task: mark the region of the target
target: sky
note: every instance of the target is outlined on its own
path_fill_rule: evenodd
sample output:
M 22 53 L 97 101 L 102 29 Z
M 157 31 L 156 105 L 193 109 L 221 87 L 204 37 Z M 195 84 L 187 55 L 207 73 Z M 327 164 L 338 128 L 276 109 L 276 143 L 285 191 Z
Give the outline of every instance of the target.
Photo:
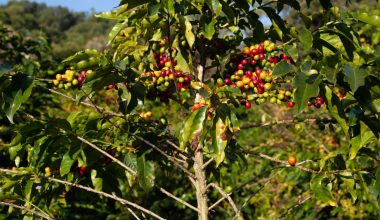
M 96 12 L 107 11 L 111 10 L 119 4 L 120 0 L 34 0 L 34 2 L 41 2 L 45 3 L 50 6 L 64 6 L 69 8 L 70 10 L 75 11 L 91 11 L 93 8 Z M 5 4 L 9 1 L 7 0 L 0 0 L 0 4 Z

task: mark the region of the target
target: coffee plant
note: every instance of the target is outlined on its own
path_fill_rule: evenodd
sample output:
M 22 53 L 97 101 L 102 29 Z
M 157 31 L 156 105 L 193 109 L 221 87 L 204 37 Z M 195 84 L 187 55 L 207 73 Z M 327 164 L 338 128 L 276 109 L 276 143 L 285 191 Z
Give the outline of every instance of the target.
M 0 59 L 1 116 L 0 121 L 0 217 L 6 219 L 142 219 L 302 219 L 351 218 L 379 219 L 380 209 L 379 128 L 380 90 L 379 69 L 380 10 L 360 7 L 356 10 L 335 6 L 333 1 L 287 0 L 276 1 L 224 0 L 122 0 L 115 10 L 98 14 L 99 18 L 117 21 L 109 34 L 109 49 L 104 51 L 89 49 L 80 51 L 58 63 L 42 55 L 49 48 L 39 41 L 27 40 L 4 27 L 0 29 L 1 54 L 7 54 Z M 285 17 L 290 13 L 297 14 L 297 26 L 291 26 Z M 307 8 L 312 2 L 320 8 L 309 15 Z M 268 22 L 262 22 L 261 16 L 268 18 Z

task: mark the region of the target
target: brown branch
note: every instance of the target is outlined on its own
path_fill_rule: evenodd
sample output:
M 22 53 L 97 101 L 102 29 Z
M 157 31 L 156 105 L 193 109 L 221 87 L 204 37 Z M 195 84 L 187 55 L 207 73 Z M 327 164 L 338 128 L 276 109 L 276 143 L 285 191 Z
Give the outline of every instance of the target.
M 206 163 L 205 162 L 202 168 L 203 169 L 205 169 L 209 164 L 215 160 L 215 157 L 210 158 Z
M 240 216 L 240 212 L 235 203 L 230 196 L 230 195 L 223 191 L 219 186 L 214 183 L 210 183 L 208 186 L 208 187 L 210 186 L 216 189 L 224 198 L 225 199 L 227 199 L 235 212 L 237 218 L 238 217 Z M 209 210 L 212 209 L 213 206 L 210 206 Z
M 140 220 L 141 220 L 133 210 L 131 210 L 128 206 L 127 208 L 128 212 L 130 212 L 135 219 Z
M 157 147 L 153 144 L 145 139 L 139 136 L 128 132 L 128 134 L 132 135 L 133 136 L 137 139 L 143 142 L 151 147 L 157 151 L 164 156 L 176 166 L 182 170 L 184 172 L 190 177 L 194 179 L 195 177 L 193 173 L 192 173 L 186 168 L 173 159 L 173 158 L 164 152 L 164 151 Z
M 198 212 L 198 209 L 192 205 L 175 196 L 169 192 L 162 188 L 159 188 L 161 192 L 167 195 L 167 196 L 172 198 L 182 204 L 192 209 L 197 212 Z
M 155 145 L 143 138 L 135 134 L 128 131 L 124 131 L 126 132 L 130 135 L 143 142 L 151 147 L 160 153 L 164 156 L 176 166 L 182 170 L 184 172 L 190 177 L 195 179 L 194 174 L 193 174 L 186 168 L 180 164 L 174 159 L 159 148 L 155 146 Z M 122 128 L 110 120 L 109 118 L 105 117 L 101 109 L 97 106 L 96 105 L 89 96 L 85 93 L 86 94 L 88 98 L 94 106 L 94 107 L 98 112 L 98 113 L 102 114 L 104 119 L 105 119 L 115 127 L 119 129 L 119 130 L 123 130 Z
M 242 129 L 256 128 L 261 127 L 265 127 L 275 125 L 286 125 L 295 123 L 294 120 L 289 119 L 289 120 L 271 121 L 272 122 L 258 123 L 247 123 L 241 126 Z M 309 122 L 311 123 L 316 121 L 316 119 L 306 119 L 302 122 Z
M 152 212 L 134 203 L 116 196 L 117 195 L 112 195 L 104 192 L 93 189 L 92 188 L 77 184 L 69 182 L 62 180 L 57 179 L 50 177 L 44 177 L 48 180 L 52 182 L 55 182 L 70 186 L 82 189 L 86 191 L 90 192 L 107 197 L 115 200 L 118 201 L 123 204 L 128 205 L 147 214 L 151 215 L 151 216 L 161 220 L 163 220 L 163 218 Z
M 355 170 L 324 170 L 326 171 L 320 170 L 315 170 L 299 165 L 305 163 L 305 161 L 302 161 L 298 163 L 294 166 L 288 165 L 290 164 L 286 161 L 275 158 L 268 155 L 253 151 L 243 150 L 240 152 L 247 154 L 255 156 L 269 160 L 274 162 L 279 163 L 286 165 L 286 167 L 292 167 L 312 173 L 317 174 L 322 174 L 320 173 L 327 174 L 336 174 L 348 172 L 359 172 L 362 170 L 353 169 Z
M 284 217 L 291 212 L 296 208 L 297 208 L 313 197 L 314 196 L 309 196 L 304 199 L 300 201 L 295 205 L 290 208 L 279 217 L 276 219 L 280 219 Z
M 94 105 L 88 102 L 82 101 L 79 103 L 88 107 L 94 108 L 98 108 L 103 111 L 105 112 L 105 114 L 119 117 L 123 117 L 123 115 L 115 112 L 109 111 L 105 111 L 105 109 L 97 105 Z M 72 97 L 62 93 L 53 89 L 47 88 L 40 86 L 40 88 L 47 90 L 52 93 L 63 97 L 72 101 L 76 102 L 76 99 Z
M 153 148 L 159 152 L 171 161 L 175 165 L 185 172 L 192 183 L 195 184 L 194 178 L 195 178 L 194 174 L 193 174 L 187 169 L 177 162 L 174 160 L 179 158 L 172 157 L 167 154 L 159 148 L 143 138 L 137 135 L 127 132 L 129 134 L 133 136 L 142 141 Z M 73 135 L 79 140 L 93 148 L 109 158 L 120 165 L 128 171 L 134 175 L 136 175 L 136 172 L 127 166 L 116 158 L 109 154 L 90 142 L 79 136 L 71 132 L 68 132 Z M 105 117 L 104 112 L 103 114 L 104 109 L 101 107 L 96 105 L 90 97 L 85 92 L 85 94 L 90 101 L 92 103 L 82 102 L 81 103 L 81 104 L 92 107 L 101 114 L 102 114 L 104 118 L 108 121 L 114 126 L 119 129 L 122 130 L 120 127 L 111 121 L 110 121 L 108 117 Z M 47 89 L 51 92 L 73 101 L 77 101 L 75 99 L 62 93 L 56 91 L 51 89 Z M 183 201 L 171 194 L 171 196 L 170 197 L 178 201 Z M 109 115 L 121 116 L 123 116 L 119 114 L 110 112 L 113 113 Z M 172 146 L 175 146 L 175 144 L 169 141 L 166 142 Z M 162 190 L 167 191 L 162 188 L 159 189 Z M 167 195 L 169 194 L 164 193 Z
M 247 199 L 246 200 L 242 206 L 241 207 L 242 210 L 248 203 L 248 201 L 249 201 L 255 196 L 271 182 L 274 178 L 280 171 L 279 171 L 277 172 L 272 176 L 266 180 L 264 184 L 262 184 L 258 190 L 257 190 Z
M 16 170 L 1 169 L 0 167 L 0 172 L 11 174 L 21 175 L 30 174 L 35 178 L 40 178 L 45 179 L 51 182 L 54 182 L 69 186 L 71 186 L 77 188 L 100 195 L 110 198 L 121 203 L 125 205 L 127 205 L 141 211 L 154 217 L 161 220 L 165 220 L 163 218 L 152 212 L 134 203 L 124 199 L 117 196 L 93 189 L 89 187 L 74 183 L 58 179 L 51 177 L 40 176 L 26 172 L 20 172 Z
M 24 206 L 21 206 L 11 203 L 4 202 L 0 201 L 0 205 L 5 206 L 7 206 L 23 210 L 31 213 L 35 215 L 44 219 L 51 220 L 55 219 L 51 217 L 44 214 L 28 208 Z
M 77 139 L 86 144 L 94 149 L 98 151 L 102 154 L 107 157 L 121 166 L 133 175 L 135 175 L 137 174 L 136 171 L 135 171 L 122 162 L 105 151 L 99 148 L 99 147 L 87 140 L 82 137 L 81 137 L 70 131 L 64 130 L 65 131 L 69 133 L 69 134 L 73 136 Z

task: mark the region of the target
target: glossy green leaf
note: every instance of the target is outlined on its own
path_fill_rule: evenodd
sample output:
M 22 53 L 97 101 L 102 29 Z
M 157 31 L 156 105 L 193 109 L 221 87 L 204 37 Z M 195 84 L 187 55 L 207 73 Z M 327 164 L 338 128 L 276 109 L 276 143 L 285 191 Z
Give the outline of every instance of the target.
M 214 126 L 215 126 L 215 130 L 214 128 L 212 136 L 213 142 L 213 148 L 215 156 L 216 166 L 219 166 L 220 163 L 223 162 L 223 161 L 225 157 L 225 151 L 224 151 L 227 145 L 227 135 L 226 133 L 228 128 L 221 118 L 218 118 Z
M 103 179 L 98 177 L 97 176 L 97 170 L 93 169 L 91 171 L 91 180 L 93 185 L 95 189 L 95 190 L 102 191 L 103 187 Z
M 219 88 L 215 91 L 218 93 L 227 93 L 231 95 L 238 96 L 242 95 L 241 94 L 241 90 L 239 88 L 230 86 L 224 86 Z
M 272 75 L 275 76 L 282 76 L 286 75 L 291 72 L 295 71 L 295 69 L 293 65 L 289 64 L 284 60 L 282 60 L 275 66 L 272 72 Z
M 355 93 L 357 89 L 361 86 L 365 85 L 365 79 L 368 75 L 368 73 L 366 70 L 362 69 L 353 69 L 350 65 L 346 64 L 343 67 L 343 72 L 345 76 L 345 81 L 349 84 L 352 91 L 353 92 Z
M 317 175 L 313 177 L 310 183 L 311 189 L 317 199 L 328 205 L 332 206 L 336 206 L 338 204 L 337 203 L 333 197 L 330 190 L 322 183 L 323 179 L 327 178 L 325 174 L 317 174 Z
M 80 149 L 78 145 L 77 147 L 73 147 L 71 148 L 63 155 L 60 166 L 60 175 L 63 176 L 69 173 L 71 169 L 71 168 L 75 162 L 80 152 Z
M 154 185 L 154 178 L 155 180 L 154 171 L 154 165 L 152 162 L 148 161 L 147 162 L 144 155 L 137 159 L 137 173 L 138 181 L 140 185 L 143 189 L 147 191 L 151 189 Z
M 351 146 L 350 149 L 349 153 L 350 157 L 351 160 L 355 158 L 359 150 L 375 138 L 375 137 L 372 131 L 369 130 L 367 126 L 363 123 L 361 123 L 360 130 L 360 134 L 352 138 L 350 141 Z
M 189 117 L 186 120 L 182 128 L 179 132 L 178 136 L 180 144 L 180 149 L 184 149 L 190 145 L 198 145 L 199 143 L 199 139 L 203 132 L 204 121 L 205 121 L 207 114 L 207 106 L 204 106 L 199 109 L 191 113 Z
M 312 46 L 313 40 L 313 36 L 310 30 L 309 30 L 305 28 L 301 28 L 298 33 L 299 35 L 298 37 L 303 46 L 304 51 L 305 50 L 309 50 Z
M 126 25 L 128 23 L 128 19 L 127 18 L 124 22 L 120 22 L 114 25 L 114 26 L 110 32 L 109 31 L 108 40 L 108 44 L 110 44 L 120 32 Z
M 214 14 L 214 18 L 215 17 L 221 16 L 220 15 L 222 11 L 222 5 L 219 0 L 205 0 L 206 4 L 210 7 Z
M 326 95 L 327 103 L 328 110 L 330 115 L 337 120 L 337 121 L 343 130 L 346 135 L 348 135 L 348 132 L 349 126 L 346 120 L 344 109 L 341 104 L 339 99 L 332 91 L 328 86 L 325 86 Z
M 126 4 L 128 5 L 128 9 L 131 9 L 141 5 L 145 4 L 149 2 L 149 0 L 121 0 L 119 4 L 121 6 Z
M 216 19 L 213 19 L 209 22 L 205 22 L 204 27 L 202 32 L 205 38 L 209 40 L 213 40 L 212 39 L 215 33 L 215 27 L 214 27 L 217 21 Z
M 357 20 L 358 19 L 363 22 L 367 23 L 374 26 L 378 28 L 380 28 L 380 16 L 376 15 L 368 15 L 368 13 L 364 12 L 362 13 L 361 13 L 357 16 Z
M 185 35 L 185 37 L 188 43 L 191 49 L 195 41 L 195 36 L 192 31 L 192 25 L 188 18 L 185 16 L 180 16 L 180 22 L 183 27 L 185 27 L 184 33 Z
M 352 199 L 354 203 L 357 199 L 357 193 L 355 187 L 355 180 L 351 177 L 349 178 L 343 178 L 343 180 L 346 185 L 347 186 L 352 198 Z M 352 176 L 352 174 L 349 175 Z
M 191 72 L 192 68 L 188 64 L 192 62 L 188 62 L 183 56 L 180 48 L 177 48 L 177 53 L 176 57 L 177 65 L 182 71 L 187 72 Z
M 376 179 L 374 184 L 374 188 L 376 189 L 379 194 L 380 192 L 380 167 L 378 167 L 376 173 Z
M 175 12 L 174 5 L 174 0 L 163 0 L 162 2 L 164 7 L 168 12 L 171 16 L 173 16 Z
M 318 75 L 315 79 L 311 79 L 316 76 L 315 75 L 309 76 L 305 73 L 303 72 L 298 72 L 294 79 L 294 83 L 293 83 L 296 89 L 294 96 L 295 103 L 297 104 L 297 108 L 298 112 L 301 112 L 307 105 L 310 98 L 318 96 L 319 92 L 319 85 L 321 81 L 321 80 Z
M 339 71 L 339 69 L 328 67 L 330 66 L 323 66 L 321 70 L 321 74 L 325 75 L 326 79 L 331 83 L 336 84 L 337 79 L 337 75 Z
M 121 5 L 120 7 L 115 10 L 103 12 L 99 14 L 96 14 L 95 17 L 106 19 L 119 20 L 121 20 L 127 17 L 125 16 L 127 15 L 123 15 L 123 11 L 124 12 L 128 9 L 129 9 L 128 5 Z M 139 3 L 144 2 L 142 1 L 138 1 Z M 147 0 L 146 0 L 144 1 L 149 1 Z
M 26 102 L 31 94 L 32 90 L 34 86 L 34 79 L 33 77 L 21 74 L 17 74 L 13 76 L 12 77 L 11 84 L 7 87 L 3 93 L 4 102 L 1 106 L 10 122 L 13 123 L 13 117 L 16 112 L 21 106 L 24 102 Z

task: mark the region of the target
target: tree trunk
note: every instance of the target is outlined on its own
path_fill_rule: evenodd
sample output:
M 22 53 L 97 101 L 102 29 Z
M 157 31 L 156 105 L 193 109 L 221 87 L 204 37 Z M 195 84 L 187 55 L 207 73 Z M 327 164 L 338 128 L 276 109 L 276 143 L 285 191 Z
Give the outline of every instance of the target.
M 203 167 L 204 162 L 203 159 L 203 152 L 201 147 L 197 147 L 199 148 L 195 151 L 194 160 L 194 167 L 196 179 L 195 181 L 196 183 L 196 195 L 197 199 L 198 217 L 199 220 L 207 220 L 208 218 L 208 212 L 207 195 L 206 190 L 207 192 L 207 184 Z

